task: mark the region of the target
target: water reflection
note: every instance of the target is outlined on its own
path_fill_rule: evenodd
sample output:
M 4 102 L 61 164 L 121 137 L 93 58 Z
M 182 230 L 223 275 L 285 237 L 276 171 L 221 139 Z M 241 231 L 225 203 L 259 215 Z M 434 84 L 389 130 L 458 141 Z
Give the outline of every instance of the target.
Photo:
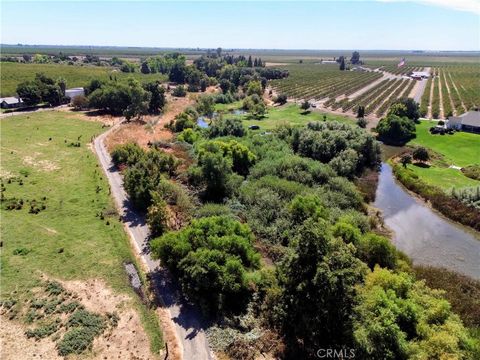
M 430 209 L 421 201 L 413 197 L 399 185 L 395 182 L 391 167 L 384 163 L 381 172 L 374 205 L 382 210 L 386 224 L 395 232 L 393 240 L 397 247 L 411 257 L 415 263 L 444 267 L 480 279 L 480 242 L 479 235 L 460 226 L 442 217 Z

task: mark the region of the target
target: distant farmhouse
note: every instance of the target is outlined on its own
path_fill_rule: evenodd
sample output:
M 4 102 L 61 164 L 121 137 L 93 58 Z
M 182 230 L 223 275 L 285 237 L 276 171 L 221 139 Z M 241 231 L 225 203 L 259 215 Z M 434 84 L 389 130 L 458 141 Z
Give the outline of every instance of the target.
M 6 97 L 4 98 L 0 98 L 0 105 L 2 109 L 6 109 L 17 108 L 21 106 L 22 106 L 23 102 L 20 98 L 14 97 Z
M 449 117 L 446 126 L 452 129 L 459 130 L 476 133 L 480 133 L 480 110 L 476 109 L 465 113 L 459 116 L 454 117 L 454 116 Z
M 417 80 L 427 79 L 430 77 L 430 73 L 425 71 L 415 71 L 410 74 L 410 76 L 411 78 Z

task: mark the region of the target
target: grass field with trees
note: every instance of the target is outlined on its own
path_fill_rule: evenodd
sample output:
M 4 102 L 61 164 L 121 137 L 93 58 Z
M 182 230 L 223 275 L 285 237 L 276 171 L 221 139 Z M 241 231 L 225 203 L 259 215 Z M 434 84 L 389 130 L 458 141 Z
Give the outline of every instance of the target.
M 117 292 L 129 294 L 133 300 L 132 304 L 140 313 L 146 330 L 150 335 L 152 350 L 157 351 L 164 346 L 156 313 L 141 303 L 130 287 L 123 263 L 127 261 L 135 263 L 127 237 L 119 220 L 109 193 L 109 187 L 95 156 L 88 146 L 92 137 L 104 131 L 101 123 L 79 119 L 79 114 L 49 111 L 2 119 L 1 143 L 2 189 L 1 211 L 2 215 L 2 276 L 1 299 L 18 298 L 22 301 L 32 299 L 32 288 L 39 286 L 41 274 L 64 280 L 102 279 Z
M 158 80 L 166 81 L 166 77 L 160 73 L 152 74 L 142 74 L 141 72 L 127 73 L 122 72 L 109 67 L 104 67 L 89 65 L 80 66 L 78 65 L 52 64 L 30 64 L 7 62 L 1 62 L 1 85 L 0 95 L 3 97 L 16 95 L 16 89 L 19 84 L 25 81 L 33 80 L 37 73 L 43 73 L 47 76 L 56 79 L 61 77 L 65 79 L 68 88 L 87 86 L 91 80 L 96 79 L 106 81 L 111 78 L 124 79 L 131 77 L 135 78 L 142 82 Z

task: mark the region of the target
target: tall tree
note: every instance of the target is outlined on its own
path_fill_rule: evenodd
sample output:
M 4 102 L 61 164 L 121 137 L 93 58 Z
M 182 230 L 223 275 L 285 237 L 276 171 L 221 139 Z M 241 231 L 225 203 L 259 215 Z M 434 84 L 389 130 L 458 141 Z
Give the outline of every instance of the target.
M 247 62 L 247 66 L 250 67 L 254 66 L 253 65 L 252 58 L 250 55 Z

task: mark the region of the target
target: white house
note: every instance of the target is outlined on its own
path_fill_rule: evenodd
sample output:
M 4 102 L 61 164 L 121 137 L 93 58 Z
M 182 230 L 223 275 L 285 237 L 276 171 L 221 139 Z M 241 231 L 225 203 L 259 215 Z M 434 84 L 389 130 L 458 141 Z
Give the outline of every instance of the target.
M 4 98 L 0 98 L 0 104 L 1 108 L 16 108 L 22 106 L 23 102 L 20 98 L 16 97 L 6 97 Z
M 77 96 L 83 96 L 85 95 L 84 88 L 82 87 L 79 87 L 77 88 L 66 89 L 65 92 L 65 96 L 70 99 L 72 99 Z
M 480 133 L 480 112 L 477 108 L 477 110 L 473 110 L 465 113 L 459 116 L 454 117 L 454 116 L 449 117 L 446 126 L 453 129 L 476 133 Z

